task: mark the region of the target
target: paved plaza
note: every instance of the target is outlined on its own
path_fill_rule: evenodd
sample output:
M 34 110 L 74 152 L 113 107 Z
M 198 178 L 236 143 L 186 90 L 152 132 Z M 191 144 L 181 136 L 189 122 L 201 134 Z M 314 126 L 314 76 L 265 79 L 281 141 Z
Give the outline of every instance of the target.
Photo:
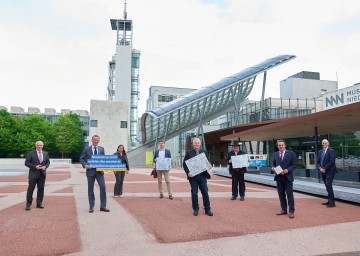
M 99 211 L 99 191 L 97 185 L 95 190 L 96 204 L 94 213 L 88 213 L 87 181 L 84 169 L 79 165 L 65 165 L 51 166 L 48 170 L 45 190 L 44 209 L 35 208 L 34 202 L 31 211 L 24 211 L 27 185 L 27 170 L 25 166 L 15 165 L 0 166 L 0 255 L 360 255 L 360 205 L 337 201 L 336 208 L 327 208 L 321 204 L 327 199 L 306 194 L 295 193 L 295 219 L 290 219 L 286 215 L 280 216 L 276 215 L 280 208 L 276 188 L 246 182 L 246 201 L 231 201 L 231 179 L 214 175 L 208 182 L 213 217 L 206 216 L 202 210 L 198 217 L 192 216 L 190 188 L 184 172 L 178 168 L 174 168 L 170 173 L 174 199 L 169 199 L 164 185 L 164 198 L 160 200 L 156 181 L 150 176 L 151 168 L 133 168 L 125 178 L 123 198 L 113 198 L 114 173 L 105 173 L 109 213 Z M 198 199 L 202 207 L 201 192 Z

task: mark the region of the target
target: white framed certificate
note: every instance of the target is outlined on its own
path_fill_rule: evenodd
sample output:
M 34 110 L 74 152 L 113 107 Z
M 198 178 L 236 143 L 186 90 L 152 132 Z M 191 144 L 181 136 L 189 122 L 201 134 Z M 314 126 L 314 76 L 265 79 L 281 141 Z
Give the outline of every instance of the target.
M 280 165 L 276 167 L 275 166 L 274 170 L 278 176 L 280 174 L 284 171 L 283 170 Z
M 248 156 L 244 154 L 242 155 L 231 156 L 232 166 L 234 169 L 239 168 L 247 167 L 249 166 L 248 157 Z
M 208 160 L 205 154 L 206 153 L 202 153 L 185 161 L 186 164 L 189 170 L 189 173 L 191 173 L 193 177 L 203 172 L 211 169 L 211 165 Z
M 156 170 L 165 171 L 169 171 L 171 167 L 171 158 L 157 158 L 156 161 Z

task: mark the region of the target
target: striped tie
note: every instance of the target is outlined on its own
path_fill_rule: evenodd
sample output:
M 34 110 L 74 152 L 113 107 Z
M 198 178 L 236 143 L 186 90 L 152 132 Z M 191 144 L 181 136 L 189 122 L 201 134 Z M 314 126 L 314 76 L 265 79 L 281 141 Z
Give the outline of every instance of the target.
M 42 163 L 43 159 L 42 156 L 42 152 L 39 151 L 38 154 L 38 158 L 40 163 Z

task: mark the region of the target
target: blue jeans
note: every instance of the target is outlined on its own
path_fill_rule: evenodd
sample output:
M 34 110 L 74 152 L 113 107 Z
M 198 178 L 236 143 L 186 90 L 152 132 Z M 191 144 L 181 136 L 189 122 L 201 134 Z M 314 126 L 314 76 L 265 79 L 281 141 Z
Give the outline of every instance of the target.
M 203 199 L 203 204 L 205 211 L 206 212 L 210 211 L 210 201 L 208 193 L 207 180 L 204 173 L 201 173 L 191 178 L 189 178 L 190 186 L 191 184 L 192 207 L 194 211 L 199 211 L 198 196 L 198 189 L 200 189 Z

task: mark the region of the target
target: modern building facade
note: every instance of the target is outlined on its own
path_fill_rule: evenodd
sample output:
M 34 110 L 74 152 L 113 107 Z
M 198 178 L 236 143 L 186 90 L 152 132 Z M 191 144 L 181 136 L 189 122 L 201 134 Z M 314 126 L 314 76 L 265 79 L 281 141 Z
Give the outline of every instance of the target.
M 129 106 L 127 102 L 123 101 L 94 100 L 91 100 L 90 103 L 90 129 L 89 127 L 90 137 L 96 134 L 100 136 L 100 145 L 104 147 L 106 154 L 111 154 L 115 152 L 119 144 L 123 144 L 126 150 L 130 149 L 129 148 L 129 137 L 128 128 L 129 124 L 127 120 L 128 120 L 128 112 Z

